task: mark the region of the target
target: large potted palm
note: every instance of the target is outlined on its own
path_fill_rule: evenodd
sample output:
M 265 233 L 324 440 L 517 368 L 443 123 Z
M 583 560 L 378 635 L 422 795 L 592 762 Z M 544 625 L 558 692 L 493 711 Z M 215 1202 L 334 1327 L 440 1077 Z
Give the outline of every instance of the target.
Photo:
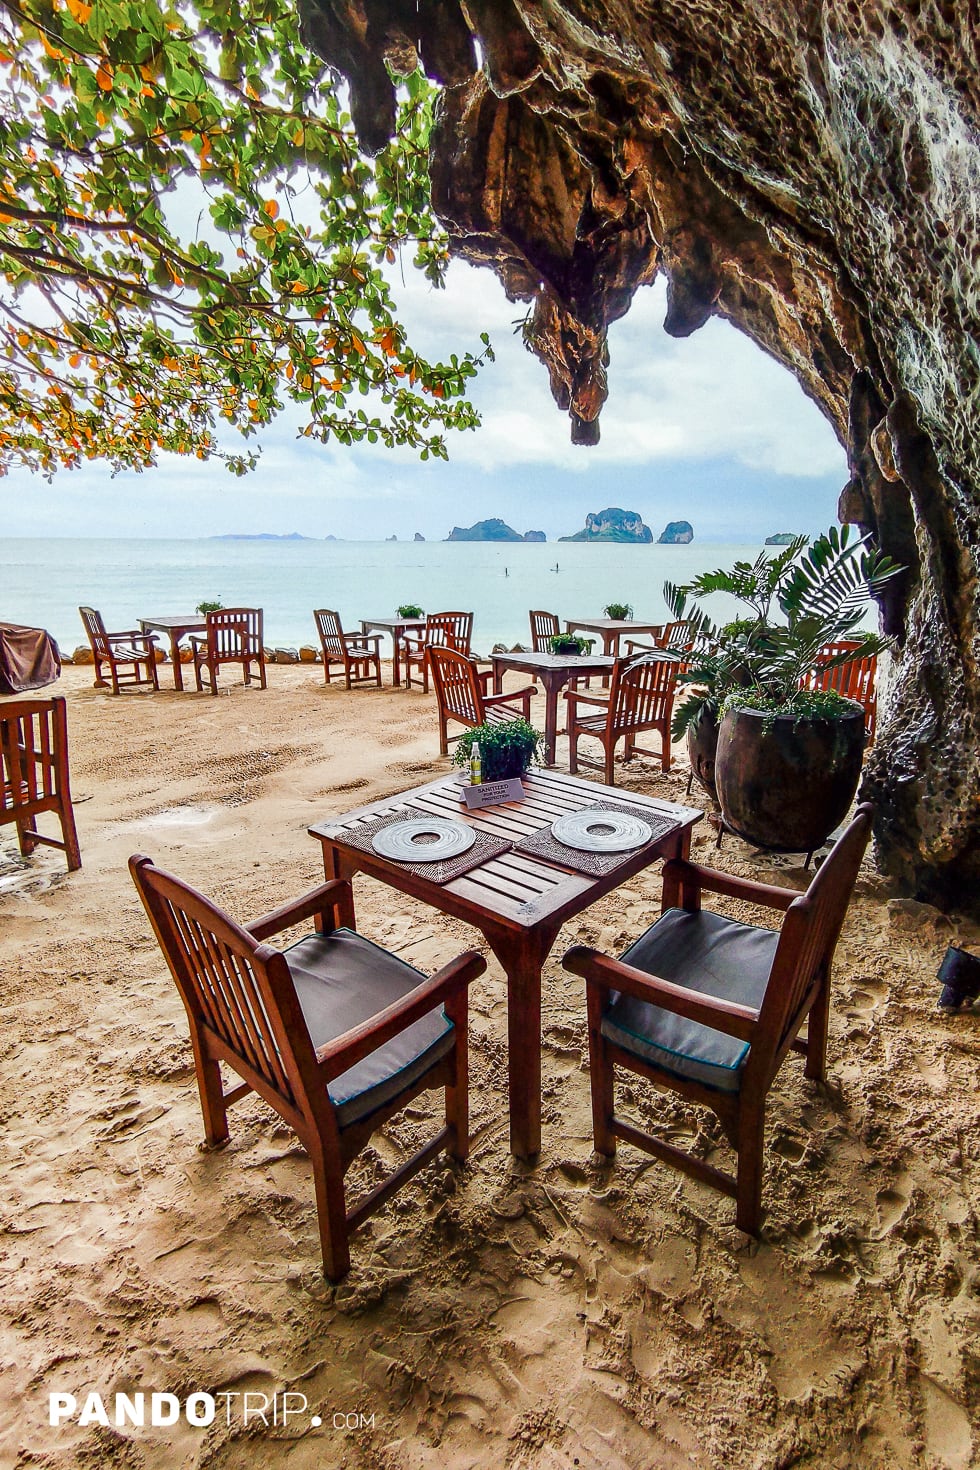
M 674 716 L 674 738 L 687 734 L 694 773 L 717 797 L 726 827 L 748 841 L 771 850 L 810 852 L 820 845 L 846 815 L 860 779 L 865 737 L 863 707 L 833 692 L 806 687 L 814 672 L 882 652 L 889 641 L 860 627 L 870 598 L 902 569 L 862 537 L 852 538 L 847 526 L 831 529 L 812 543 L 800 536 L 776 555 L 736 563 L 730 570 L 705 573 L 684 586 L 665 585 L 664 594 L 673 615 L 691 623 L 695 644 L 681 679 L 690 689 Z M 718 626 L 694 599 L 721 593 L 742 602 L 749 615 Z M 844 641 L 851 647 L 828 658 L 820 650 Z

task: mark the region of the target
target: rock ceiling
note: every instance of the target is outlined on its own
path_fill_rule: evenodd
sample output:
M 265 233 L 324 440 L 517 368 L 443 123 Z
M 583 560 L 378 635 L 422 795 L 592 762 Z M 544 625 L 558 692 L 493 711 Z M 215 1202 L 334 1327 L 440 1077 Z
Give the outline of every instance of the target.
M 910 572 L 882 613 L 902 649 L 879 740 L 866 765 L 881 862 L 911 890 L 941 902 L 969 901 L 980 889 L 980 645 L 977 632 L 980 457 L 978 44 L 976 0 L 798 0 L 651 0 L 568 4 L 550 0 L 300 0 L 306 34 L 314 50 L 349 77 L 358 135 L 372 151 L 388 140 L 394 113 L 390 75 L 421 65 L 445 90 L 431 146 L 432 195 L 458 255 L 496 270 L 511 298 L 529 303 L 527 343 L 547 367 L 555 401 L 569 414 L 573 439 L 594 444 L 606 391 L 606 327 L 628 309 L 635 289 L 663 271 L 668 287 L 667 333 L 687 336 L 714 314 L 729 320 L 788 368 L 830 419 L 848 450 L 851 478 L 841 497 L 841 517 L 870 527 Z

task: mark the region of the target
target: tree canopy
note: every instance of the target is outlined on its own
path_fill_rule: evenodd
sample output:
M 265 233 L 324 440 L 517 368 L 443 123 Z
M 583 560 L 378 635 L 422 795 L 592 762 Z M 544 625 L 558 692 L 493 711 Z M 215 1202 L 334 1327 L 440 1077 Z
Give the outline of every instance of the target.
M 415 353 L 397 317 L 387 278 L 404 250 L 437 286 L 448 261 L 446 240 L 430 212 L 426 161 L 434 92 L 418 72 L 402 82 L 396 139 L 372 160 L 359 151 L 340 82 L 303 45 L 294 8 L 277 0 L 194 0 L 172 5 L 141 0 L 0 0 L 0 64 L 6 77 L 0 107 L 0 412 L 0 474 L 19 464 L 46 474 L 100 457 L 116 468 L 145 469 L 161 451 L 220 457 L 242 474 L 255 456 L 230 452 L 217 438 L 224 422 L 250 435 L 292 400 L 303 407 L 303 435 L 348 444 L 365 439 L 447 457 L 443 431 L 478 423 L 464 392 L 490 344 L 440 364 Z

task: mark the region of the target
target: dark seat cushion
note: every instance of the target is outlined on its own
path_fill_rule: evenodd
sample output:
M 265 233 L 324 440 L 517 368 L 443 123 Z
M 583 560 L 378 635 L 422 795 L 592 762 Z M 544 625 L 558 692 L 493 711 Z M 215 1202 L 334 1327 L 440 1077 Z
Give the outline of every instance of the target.
M 423 973 L 348 928 L 340 928 L 328 935 L 312 934 L 300 940 L 284 952 L 314 1047 L 318 1048 L 387 1008 L 428 978 Z M 328 1084 L 328 1092 L 336 1110 L 341 1128 L 361 1120 L 390 1101 L 452 1049 L 455 1028 L 438 1006 Z
M 695 991 L 756 1008 L 761 1006 L 779 938 L 778 932 L 742 924 L 708 911 L 693 913 L 671 908 L 621 955 L 624 963 Z M 690 1078 L 720 1091 L 737 1092 L 749 1048 L 746 1042 L 643 1001 L 617 993 L 606 1012 L 601 1027 L 604 1037 L 665 1071 Z

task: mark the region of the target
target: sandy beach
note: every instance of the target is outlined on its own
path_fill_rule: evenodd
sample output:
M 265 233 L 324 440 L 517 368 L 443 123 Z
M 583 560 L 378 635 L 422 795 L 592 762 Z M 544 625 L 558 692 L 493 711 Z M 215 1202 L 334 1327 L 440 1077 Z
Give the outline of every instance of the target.
M 610 894 L 564 930 L 546 969 L 543 1003 L 544 1146 L 535 1168 L 512 1159 L 507 1146 L 505 981 L 495 961 L 471 992 L 471 1160 L 460 1173 L 434 1162 L 355 1236 L 351 1276 L 335 1290 L 322 1280 L 309 1166 L 293 1134 L 254 1096 L 231 1111 L 231 1146 L 207 1155 L 183 1009 L 127 872 L 129 854 L 142 850 L 246 921 L 322 881 L 321 853 L 308 825 L 440 774 L 433 698 L 416 691 L 326 689 L 316 667 L 270 667 L 268 692 L 242 688 L 226 670 L 220 697 L 174 692 L 165 668 L 160 693 L 110 697 L 93 689 L 91 668 L 68 668 L 53 692 L 66 693 L 82 871 L 68 876 L 62 854 L 43 849 L 21 862 L 12 825 L 0 828 L 3 1166 L 0 1466 L 333 1470 L 564 1470 L 568 1467 L 919 1467 L 965 1470 L 973 1464 L 980 1377 L 980 1143 L 976 1123 L 980 1012 L 949 1017 L 938 1010 L 936 973 L 948 943 L 980 941 L 978 926 L 895 898 L 867 861 L 837 953 L 827 1087 L 804 1082 L 799 1058 L 785 1062 L 769 1100 L 764 1239 L 752 1242 L 734 1227 L 732 1202 L 624 1145 L 611 1167 L 592 1157 L 583 984 L 560 969 L 560 954 L 575 941 L 616 953 L 660 912 L 657 868 Z M 243 1420 L 240 1396 L 209 1427 L 48 1424 L 49 1393 L 138 1392 L 303 1395 L 322 1422 Z M 359 930 L 428 972 L 482 939 L 475 931 L 363 877 L 354 883 Z M 635 1081 L 620 1088 L 638 1117 L 667 1119 L 674 1138 L 722 1161 L 727 1154 L 712 1119 Z M 440 1097 L 428 1094 L 375 1138 L 350 1175 L 354 1187 L 382 1172 L 438 1118 Z M 730 870 L 802 889 L 808 880 L 796 859 L 764 856 L 729 837 L 717 854 L 707 822 L 697 828 L 696 856 Z M 641 757 L 623 771 L 622 787 L 688 803 L 682 752 L 670 777 Z

